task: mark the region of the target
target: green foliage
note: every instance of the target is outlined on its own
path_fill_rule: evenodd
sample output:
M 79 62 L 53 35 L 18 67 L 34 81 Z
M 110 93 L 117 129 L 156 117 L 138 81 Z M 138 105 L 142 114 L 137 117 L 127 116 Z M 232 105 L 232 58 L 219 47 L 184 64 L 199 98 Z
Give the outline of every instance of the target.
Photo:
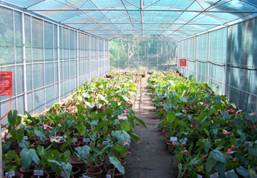
M 125 173 L 125 169 L 121 163 L 117 158 L 113 156 L 109 156 L 110 163 L 122 174 L 124 175 Z
M 38 116 L 33 116 L 28 113 L 24 116 L 19 116 L 17 111 L 13 111 L 8 114 L 8 130 L 11 135 L 4 139 L 4 154 L 9 156 L 4 158 L 5 171 L 10 170 L 16 171 L 20 165 L 25 169 L 32 169 L 53 170 L 57 176 L 64 174 L 70 177 L 72 169 L 70 162 L 74 157 L 86 164 L 95 165 L 102 164 L 110 156 L 111 163 L 122 173 L 124 173 L 124 167 L 120 164 L 119 159 L 127 154 L 131 141 L 139 139 L 137 135 L 133 132 L 136 125 L 146 126 L 144 122 L 136 116 L 132 108 L 132 100 L 135 96 L 137 88 L 135 80 L 134 74 L 130 73 L 125 74 L 115 73 L 110 73 L 111 78 L 99 78 L 89 83 L 86 83 L 76 90 L 72 96 L 62 104 L 56 104 L 46 112 Z M 17 166 L 11 166 L 13 160 Z
M 217 173 L 221 177 L 238 177 L 240 176 L 247 177 L 256 175 L 257 157 L 256 150 L 257 146 L 256 143 L 257 138 L 256 131 L 257 122 L 256 115 L 246 113 L 239 111 L 233 104 L 229 103 L 225 96 L 216 95 L 205 83 L 198 83 L 194 81 L 183 78 L 173 73 L 155 73 L 148 79 L 148 87 L 153 94 L 154 99 L 154 103 L 161 118 L 160 126 L 164 132 L 167 140 L 171 137 L 177 137 L 178 141 L 175 151 L 176 156 L 178 161 L 179 177 L 188 176 L 189 173 L 193 173 L 188 177 L 195 177 L 196 172 L 209 176 Z M 191 160 L 197 160 L 196 164 L 192 164 Z
M 31 149 L 25 148 L 23 148 L 20 153 L 22 168 L 27 169 L 29 169 L 32 165 L 32 163 L 37 164 L 39 164 L 39 160 L 40 161 L 35 149 L 29 148 Z
M 141 39 L 132 37 L 125 40 L 115 39 L 110 42 L 110 58 L 111 66 L 115 68 L 123 69 L 128 68 L 134 68 L 145 67 L 153 69 L 161 68 L 159 67 L 169 63 L 170 58 L 174 57 L 175 53 L 175 45 L 173 41 L 167 40 L 156 38 Z

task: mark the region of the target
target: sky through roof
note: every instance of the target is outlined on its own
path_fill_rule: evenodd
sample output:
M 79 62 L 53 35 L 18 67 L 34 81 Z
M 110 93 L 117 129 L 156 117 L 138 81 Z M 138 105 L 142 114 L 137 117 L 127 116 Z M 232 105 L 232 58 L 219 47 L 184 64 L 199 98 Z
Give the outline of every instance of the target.
M 19 7 L 35 13 L 49 18 L 53 20 L 72 27 L 78 29 L 88 32 L 92 34 L 106 38 L 125 37 L 132 35 L 143 36 L 149 36 L 154 35 L 158 36 L 169 37 L 175 40 L 180 40 L 185 38 L 225 24 L 235 20 L 241 19 L 253 14 L 257 14 L 257 0 L 3 0 L 3 2 L 12 4 Z

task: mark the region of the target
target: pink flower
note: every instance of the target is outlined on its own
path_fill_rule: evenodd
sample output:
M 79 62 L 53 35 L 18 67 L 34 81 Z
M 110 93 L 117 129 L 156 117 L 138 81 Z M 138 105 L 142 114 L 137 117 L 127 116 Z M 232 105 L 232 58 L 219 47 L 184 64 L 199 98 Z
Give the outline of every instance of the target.
M 207 108 L 208 106 L 209 108 L 209 104 L 205 103 L 202 105 Z
M 230 155 L 234 153 L 233 149 L 232 148 L 228 148 L 226 152 L 229 156 Z
M 128 113 L 128 109 L 126 109 L 125 108 L 124 113 Z
M 223 132 L 224 135 L 230 135 L 232 133 L 224 129 Z
M 131 144 L 127 141 L 126 141 L 122 144 L 125 146 L 129 146 Z
M 251 116 L 255 116 L 256 114 L 256 112 L 253 112 L 248 114 Z
M 181 151 L 181 154 L 188 155 L 190 152 L 188 150 L 185 150 Z

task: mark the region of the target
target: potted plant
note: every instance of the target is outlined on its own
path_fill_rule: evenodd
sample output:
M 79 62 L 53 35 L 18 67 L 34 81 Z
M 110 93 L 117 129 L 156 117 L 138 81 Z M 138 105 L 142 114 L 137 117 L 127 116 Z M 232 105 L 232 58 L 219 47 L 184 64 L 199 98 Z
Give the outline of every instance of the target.
M 33 174 L 33 170 L 35 166 L 39 164 L 40 160 L 36 151 L 34 148 L 29 148 L 25 147 L 21 150 L 20 154 L 21 164 L 21 166 L 19 170 L 20 173 L 23 174 L 24 177 L 31 177 Z
M 117 157 L 113 156 L 109 156 L 108 159 L 109 157 L 109 161 L 112 166 L 109 167 L 107 171 L 107 174 L 111 176 L 109 177 L 116 178 L 122 178 L 125 173 L 125 169 L 122 164 Z
M 9 150 L 8 152 L 3 155 L 4 169 L 4 174 L 6 178 L 17 177 L 17 178 L 21 176 L 17 170 L 20 166 L 21 162 L 20 164 L 20 158 L 18 154 L 13 150 Z

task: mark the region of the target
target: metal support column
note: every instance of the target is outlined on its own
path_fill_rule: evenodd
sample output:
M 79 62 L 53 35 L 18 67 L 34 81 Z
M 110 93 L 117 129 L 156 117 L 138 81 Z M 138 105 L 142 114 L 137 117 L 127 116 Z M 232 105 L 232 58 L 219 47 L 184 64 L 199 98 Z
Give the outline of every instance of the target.
M 228 53 L 229 48 L 228 50 L 228 43 L 229 31 L 229 27 L 226 27 L 226 41 L 225 39 L 226 47 L 226 52 L 225 56 L 226 56 L 224 63 L 225 61 L 225 79 L 224 86 L 225 84 L 224 89 L 225 90 L 224 93 L 228 98 L 229 96 L 229 92 L 228 85 L 229 87 L 228 82 L 229 82 L 228 79 L 229 75 L 228 64 L 229 60 L 228 62 L 229 58 Z
M 97 60 L 97 77 L 101 76 L 100 75 L 100 63 L 99 50 L 99 39 L 96 38 L 96 54 L 97 58 L 96 56 Z
M 78 88 L 80 84 L 80 80 L 79 76 L 80 78 L 79 73 L 80 75 L 79 68 L 79 33 L 80 32 L 76 31 L 76 67 L 77 65 L 76 70 L 77 68 L 76 73 L 76 78 L 77 86 Z
M 58 76 L 58 99 L 60 103 L 61 100 L 61 74 L 60 67 L 61 69 L 60 62 L 60 27 L 61 26 L 57 25 L 57 66 L 58 70 L 57 68 Z
M 107 41 L 107 52 L 106 50 L 108 64 L 108 73 L 110 70 L 110 65 L 109 52 L 109 41 Z
M 199 38 L 195 37 L 195 58 L 196 62 L 195 63 L 196 67 L 195 65 L 196 69 L 196 81 L 199 81 L 198 72 L 198 60 L 197 62 L 198 58 L 198 52 L 197 54 L 198 43 L 198 39 Z
M 89 81 L 93 80 L 92 79 L 92 76 L 91 71 L 92 67 L 91 64 L 92 60 L 91 57 L 92 59 L 91 51 L 92 53 L 91 45 L 92 47 L 91 41 L 91 37 L 92 36 L 88 35 L 88 58 L 89 72 Z
M 21 13 L 22 20 L 21 22 L 22 28 L 22 52 L 23 68 L 23 73 L 24 73 L 23 77 L 24 93 L 24 110 L 27 111 L 28 111 L 27 96 L 27 84 L 26 80 L 27 82 L 26 76 L 27 72 L 26 57 L 26 47 L 25 30 L 25 19 L 24 12 Z
M 157 45 L 157 50 L 156 48 L 157 52 L 157 70 L 159 70 L 159 45 Z M 156 42 L 156 44 L 157 44 L 157 43 Z
M 208 60 L 207 67 L 207 82 L 210 86 L 211 83 L 210 72 L 210 62 L 209 64 L 210 58 L 210 49 L 211 51 L 210 45 L 211 47 L 210 38 L 210 33 L 208 32 L 207 34 L 208 40 L 207 55 L 207 62 Z
M 127 41 L 127 68 L 129 68 L 129 47 L 128 38 Z

